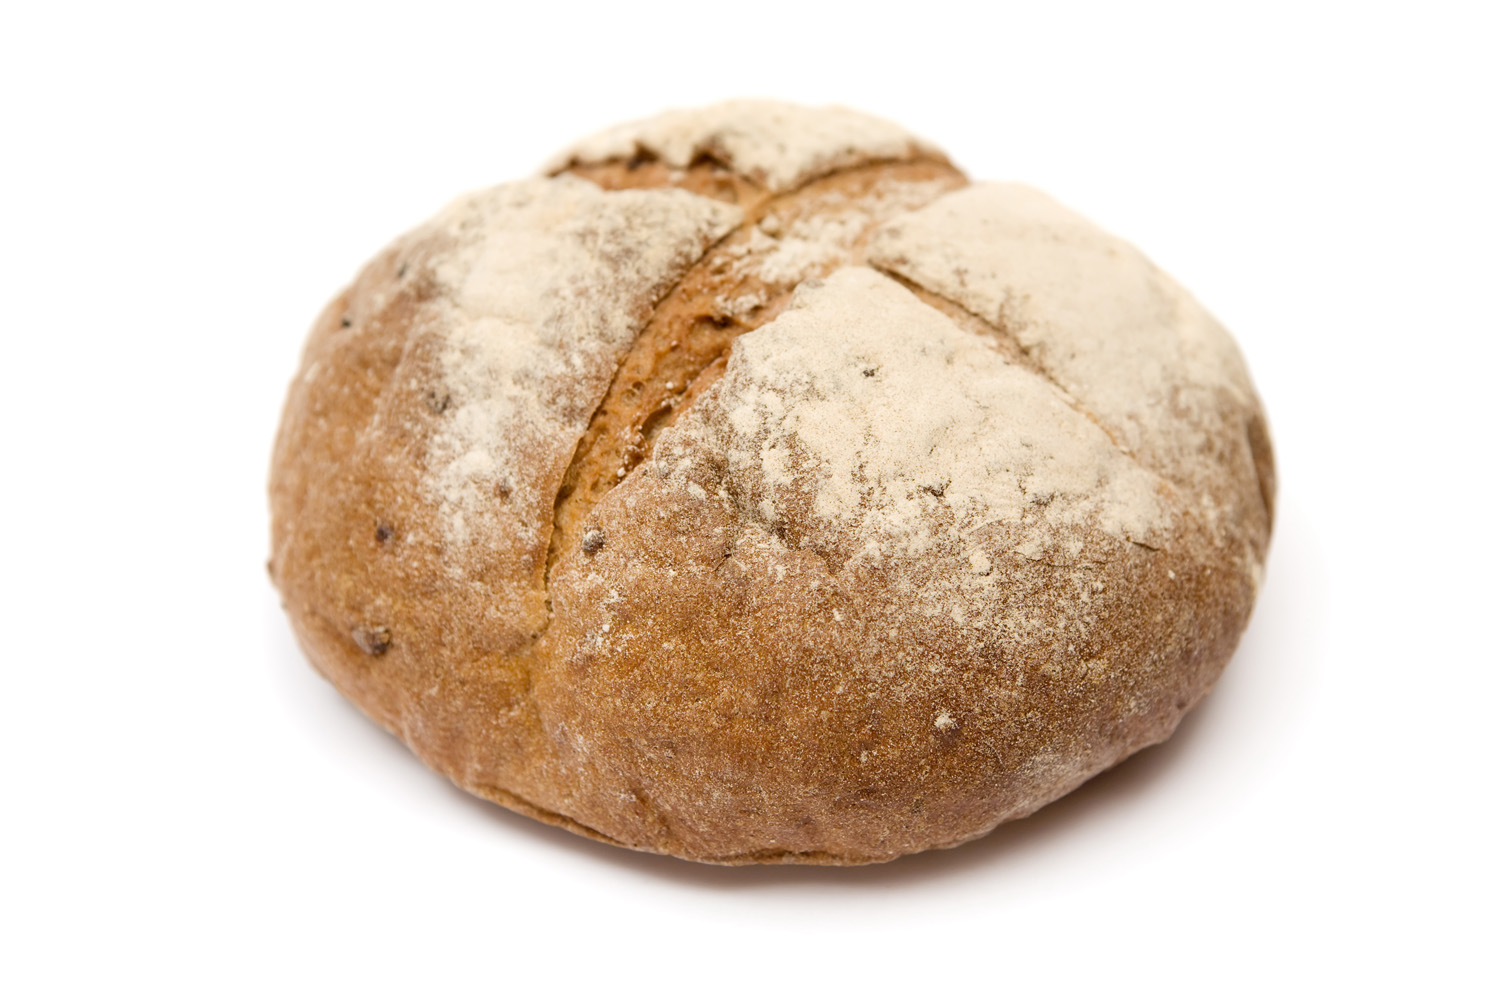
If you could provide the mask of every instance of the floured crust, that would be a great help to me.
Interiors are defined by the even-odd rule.
[[[750,103],[668,115],[591,139],[555,162],[561,173],[466,197],[375,260],[316,325],[289,401],[272,469],[273,573],[309,658],[347,695],[460,785],[519,811],[616,844],[712,862],[864,863],[964,841],[1037,808],[1141,747],[1165,738],[1221,671],[1248,619],[1269,535],[1273,472],[1263,418],[1236,349],[1210,316],[1135,251],[1026,188],[967,184],[939,154],[885,123],[851,114]]]
[[[687,168],[704,159],[716,162],[768,191],[781,194],[820,176],[864,163],[907,160],[922,156],[942,158],[940,151],[892,123],[861,113],[837,107],[811,108],[768,101],[736,100],[701,108],[672,111],[645,120],[619,125],[591,136],[553,159],[546,169],[553,174],[575,166],[644,159],[656,160],[674,168]]]

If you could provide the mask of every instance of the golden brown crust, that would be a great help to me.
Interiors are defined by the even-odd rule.
[[[1208,508],[1163,478],[1148,503],[1171,528],[1170,544],[1145,544],[1090,513],[1051,549],[1035,547],[1043,521],[991,519],[958,535],[958,494],[918,493],[939,543],[921,558],[858,559],[815,513],[815,497],[795,483],[776,495],[796,501],[774,518],[757,513],[762,491],[731,455],[738,402],[758,384],[734,341],[781,318],[797,286],[861,261],[874,228],[965,184],[961,175],[932,154],[902,160],[855,164],[778,195],[710,160],[677,170],[646,159],[570,165],[569,172],[608,190],[677,188],[734,205],[742,221],[680,273],[605,368],[591,368],[593,403],[576,418],[576,437],[524,445],[525,467],[485,481],[495,504],[536,530],[457,563],[433,469],[464,399],[454,387],[449,267],[456,230],[426,226],[379,256],[317,322],[289,396],[272,466],[272,573],[308,657],[342,692],[460,786],[522,813],[610,843],[717,863],[861,864],[962,842],[1035,809],[1143,746],[1164,739],[1219,675],[1247,621],[1269,529],[1274,474],[1259,405],[1225,397],[1222,406],[1245,430],[1203,460],[1253,472],[1222,477],[1226,498]],[[1005,330],[908,281],[916,296],[1040,384],[1046,374]],[[918,597],[951,594],[982,610],[982,622],[913,611]],[[1250,490],[1261,518],[1227,525],[1218,512],[1245,507]],[[1117,476],[1143,476],[1129,455],[1097,458]],[[524,493],[553,503],[516,506]]]

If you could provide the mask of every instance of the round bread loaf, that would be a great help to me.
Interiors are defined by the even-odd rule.
[[[1235,344],[1202,307],[1136,250],[1026,186],[969,182],[937,150],[889,123],[844,110],[739,101],[622,126],[579,144],[537,177],[466,196],[380,254],[316,322],[287,402],[272,467],[272,574],[308,658],[351,700],[459,786],[519,812],[613,844],[706,862],[860,864],[961,843],[1033,811],[1170,732],[1219,676],[1249,618],[1269,540],[1275,480],[1264,418]]]

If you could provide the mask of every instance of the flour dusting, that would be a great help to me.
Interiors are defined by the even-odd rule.
[[[524,539],[533,546],[549,537],[555,485],[620,359],[649,318],[653,305],[711,244],[738,224],[742,213],[730,206],[677,190],[605,192],[587,181],[568,176],[508,184],[462,198],[442,213],[432,226],[451,243],[431,264],[442,290],[435,325],[446,331],[440,361],[449,402],[428,453],[428,492],[440,510],[444,539],[451,553]]]
[[[813,108],[762,100],[735,100],[702,108],[670,111],[654,117],[617,126],[584,140],[549,162],[547,171],[555,173],[571,165],[632,158],[642,152],[680,169],[688,167],[700,156],[712,157],[774,192],[787,191],[814,177],[857,164],[882,160],[911,159],[920,154],[941,158],[941,152],[891,122],[839,107]]]
[[[922,180],[886,177],[852,194],[836,187],[825,190],[805,189],[799,193],[796,207],[784,206],[785,215],[768,214],[726,253],[733,273],[749,291],[723,298],[719,305],[724,316],[747,319],[770,300],[772,290],[793,288],[801,281],[826,275],[839,267],[862,263],[865,242],[873,229],[891,219],[900,218],[962,184],[962,180],[949,176]]]
[[[1162,473],[1181,479],[1205,468],[1202,457],[1211,421],[1223,410],[1225,393],[1249,410],[1253,393],[1233,339],[1188,294],[1131,245],[1107,233],[1034,189],[1014,184],[980,183],[949,194],[880,228],[870,237],[869,261],[958,304],[1013,335],[1026,353],[1106,426],[1125,447]]]
[[[962,329],[892,280],[864,267],[851,267],[804,285],[777,320],[738,339],[726,373],[683,424],[681,434],[725,458],[728,479],[744,513],[797,536],[803,544],[856,560],[900,560],[956,551],[962,540],[981,527],[1004,523],[1016,529],[1022,554],[1042,555],[1072,527],[1088,527],[1120,540],[1160,545],[1167,529],[1161,480],[1121,454],[1105,434],[1047,380],[1007,361],[981,336]],[[989,573],[990,556],[972,552],[963,558],[973,575]],[[661,448],[668,465],[688,441],[675,440]]]

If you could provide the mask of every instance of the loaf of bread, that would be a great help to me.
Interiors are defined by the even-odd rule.
[[[1033,811],[1170,732],[1219,676],[1251,614],[1271,530],[1275,475],[1264,417],[1236,346],[1212,316],[1139,252],[1027,186],[969,182],[938,150],[889,123],[845,110],[738,101],[621,126],[578,144],[536,177],[465,196],[381,253],[317,321],[290,392],[272,463],[272,574],[308,658],[345,695],[461,788],[536,818],[609,843],[706,862],[860,864],[961,843]]]

